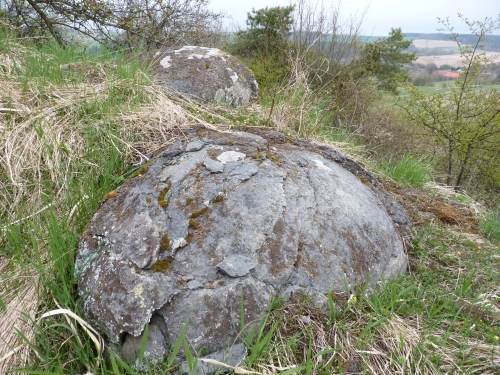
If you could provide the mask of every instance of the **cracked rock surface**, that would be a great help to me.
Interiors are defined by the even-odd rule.
[[[116,344],[127,342],[127,353],[133,353],[132,343],[142,340],[126,340],[126,336],[140,337],[146,324],[154,317],[154,333],[161,338],[154,344],[174,342],[187,322],[186,337],[196,351],[206,346],[212,353],[226,348],[239,340],[241,297],[244,302],[246,323],[258,320],[267,310],[271,296],[304,290],[317,296],[318,301],[326,300],[326,292],[345,292],[344,277],[351,289],[369,279],[371,285],[384,278],[391,278],[406,271],[407,262],[401,233],[411,224],[403,208],[381,189],[373,176],[352,160],[327,146],[300,140],[288,140],[280,133],[254,129],[255,134],[239,132],[217,132],[205,129],[192,129],[184,138],[161,152],[142,174],[129,179],[100,206],[81,239],[76,265],[79,291],[86,318],[103,331]],[[155,346],[149,350],[157,356],[163,350]]]
[[[197,100],[207,103],[228,104],[234,106],[247,105],[249,101],[258,98],[258,85],[254,75],[239,59],[219,49],[194,46],[182,46],[184,47],[157,51],[153,58],[157,74],[156,83],[186,94]]]

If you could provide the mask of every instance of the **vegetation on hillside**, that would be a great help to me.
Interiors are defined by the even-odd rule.
[[[459,79],[455,80],[449,91],[429,95],[424,93],[416,87],[408,85],[406,87],[409,97],[399,103],[411,123],[422,128],[431,134],[442,149],[446,171],[446,184],[454,186],[458,190],[469,180],[469,186],[473,186],[476,181],[483,181],[483,188],[492,189],[493,194],[500,194],[500,182],[497,178],[500,161],[500,92],[496,89],[489,87],[476,90],[478,80],[482,75],[484,67],[490,63],[483,53],[479,53],[479,47],[484,38],[495,28],[500,18],[495,20],[491,19],[484,22],[469,22],[465,20],[469,26],[476,34],[476,42],[472,45],[462,45],[458,34],[454,33],[452,27],[447,21],[443,21],[466,62]],[[490,181],[496,181],[489,187]]]
[[[208,9],[207,2],[198,0],[94,0],[72,1],[48,0],[44,1],[24,0],[0,0],[0,16],[23,37],[28,37],[36,40],[50,35],[62,47],[82,37],[115,46],[136,46],[157,47],[184,44],[208,44],[216,36],[221,15]]]
[[[73,268],[78,239],[105,195],[135,173],[152,153],[182,136],[182,129],[196,125],[223,129],[268,126],[283,132],[289,137],[307,137],[326,142],[352,155],[373,171],[410,214],[414,225],[410,240],[408,272],[394,280],[381,282],[370,294],[360,284],[355,292],[329,294],[329,309],[315,309],[306,295],[285,302],[277,297],[266,317],[251,334],[241,332],[250,352],[242,367],[255,373],[308,374],[359,372],[375,374],[400,373],[423,374],[460,373],[497,374],[500,370],[500,266],[500,223],[498,193],[500,182],[497,140],[496,90],[472,87],[482,66],[473,49],[463,51],[471,60],[466,72],[446,94],[426,96],[409,86],[399,109],[393,95],[379,89],[387,82],[395,83],[410,56],[405,54],[401,30],[393,30],[388,38],[365,45],[358,43],[359,22],[353,19],[343,24],[337,9],[320,8],[320,16],[302,0],[293,8],[268,8],[250,13],[250,29],[240,34],[232,47],[246,63],[261,64],[259,102],[244,108],[206,107],[155,87],[150,69],[128,50],[118,48],[124,40],[138,47],[141,41],[126,30],[113,35],[119,42],[89,50],[64,38],[59,40],[36,15],[24,26],[6,1],[0,3],[1,18],[15,25],[0,30],[0,246],[0,371],[39,374],[134,374],[138,371],[105,350],[106,342],[81,319]],[[175,358],[181,346],[192,364],[201,353],[194,353],[181,335],[165,362],[151,366],[145,373],[171,373],[178,368]],[[445,143],[453,142],[451,183],[455,183],[463,166],[459,191],[435,182],[446,182],[448,163]],[[432,129],[422,114],[435,107],[439,120]],[[394,69],[373,69],[386,56]],[[48,13],[55,25],[62,16],[51,9]],[[370,52],[370,59],[359,59],[364,50]],[[19,2],[27,13],[31,3]],[[486,142],[476,142],[482,137],[493,137]],[[63,2],[45,2],[44,7]],[[62,27],[60,35],[71,35]],[[415,113],[413,122],[405,117]],[[284,49],[279,54],[271,46]]]
[[[236,33],[236,39],[230,43],[226,44],[226,49],[230,52],[244,58],[249,68],[253,71],[260,86],[261,92],[268,92],[279,85],[290,72],[288,51],[289,47],[288,38],[290,34],[293,21],[291,15],[294,9],[293,5],[286,7],[276,7],[253,10],[248,16],[247,25],[248,29],[240,31]]]

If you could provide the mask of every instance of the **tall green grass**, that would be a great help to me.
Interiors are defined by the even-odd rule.
[[[424,156],[419,156],[407,153],[399,160],[391,156],[391,157],[381,160],[375,163],[375,168],[381,172],[385,177],[414,187],[421,187],[426,183],[431,181],[435,174],[433,164]]]
[[[62,50],[56,43],[49,43],[36,47],[24,44],[11,33],[4,30],[0,37],[0,50],[8,64],[0,74],[0,79],[14,108],[29,108],[29,117],[20,111],[0,118],[0,143],[15,156],[7,159],[7,154],[0,155],[0,258],[2,269],[0,292],[0,310],[13,314],[11,303],[28,289],[37,310],[24,314],[24,327],[33,326],[31,330],[17,330],[22,342],[9,342],[10,349],[17,349],[0,367],[2,372],[9,362],[22,367],[24,373],[87,373],[89,364],[96,363],[96,353],[89,338],[61,316],[47,318],[42,321],[35,320],[28,314],[40,314],[60,307],[80,314],[74,276],[74,262],[79,238],[105,194],[121,184],[127,171],[132,167],[128,142],[134,142],[134,133],[127,134],[116,119],[122,114],[149,103],[150,98],[147,92],[151,80],[148,76],[148,68],[141,65],[137,55],[111,53],[104,48],[91,54],[79,46],[71,45]],[[31,358],[29,363],[25,362],[28,351]],[[17,347],[24,344],[28,350]]]
[[[483,232],[487,238],[496,243],[500,243],[500,210],[496,209],[498,210],[493,210],[488,213],[483,219],[481,223],[481,227]]]
[[[30,48],[22,67],[19,67],[19,74],[23,77],[25,84],[34,81],[39,85],[44,83],[61,84],[80,84],[86,82],[95,82],[104,74],[110,75],[117,79],[125,79],[134,77],[139,68],[143,70],[148,67],[139,63],[140,50],[134,51],[112,51],[104,46],[100,46],[90,51],[84,45],[70,44],[65,48],[61,48],[58,43],[50,40],[35,48]],[[5,38],[9,38],[9,34],[5,34]]]

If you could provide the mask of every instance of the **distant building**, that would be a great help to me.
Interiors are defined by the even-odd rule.
[[[450,80],[459,78],[460,76],[461,75],[457,72],[455,72],[444,70],[436,70],[436,73],[440,76]]]

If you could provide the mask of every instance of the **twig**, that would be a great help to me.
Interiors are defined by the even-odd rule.
[[[10,224],[10,225],[14,225],[24,221],[33,217],[40,213],[49,208],[53,205],[53,201],[38,211],[28,216],[17,220],[11,223]],[[5,231],[9,225],[6,225],[2,227],[1,226],[0,231]]]

